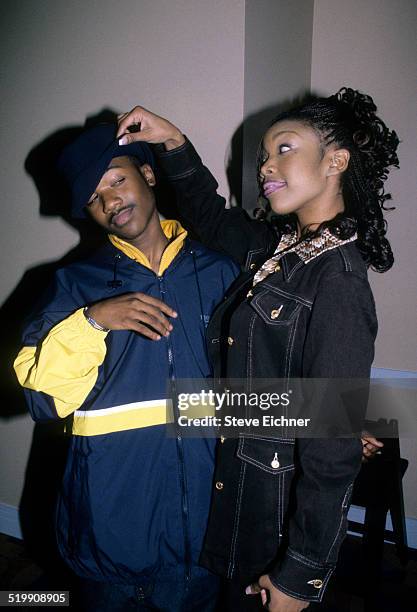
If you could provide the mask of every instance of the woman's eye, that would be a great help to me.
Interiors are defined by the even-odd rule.
[[[112,186],[116,186],[119,185],[124,182],[125,178],[121,177],[123,178],[116,179],[112,184]]]
[[[292,149],[291,148],[290,145],[284,144],[284,143],[280,145],[278,149],[280,154],[283,153],[285,153]]]

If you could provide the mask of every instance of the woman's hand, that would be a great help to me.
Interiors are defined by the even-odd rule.
[[[263,604],[269,612],[300,612],[309,606],[309,602],[304,601],[288,596],[273,585],[268,575],[262,575],[256,584],[251,584],[245,591],[249,595],[261,594]],[[266,591],[269,591],[270,600],[267,606],[267,596]]]
[[[167,150],[174,149],[182,145],[185,141],[185,137],[178,128],[167,120],[139,106],[135,106],[131,111],[122,114],[118,116],[118,128],[117,135],[120,145],[124,145],[139,141],[155,144],[163,143]],[[129,128],[136,128],[134,132],[129,132]]]

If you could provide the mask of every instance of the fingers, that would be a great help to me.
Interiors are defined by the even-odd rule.
[[[177,312],[164,302],[158,299],[143,293],[139,292],[131,294],[132,296],[139,300],[144,302],[153,306],[160,311],[171,317],[177,318]]]
[[[262,590],[262,589],[259,584],[260,583],[253,583],[246,587],[245,592],[246,594],[251,595],[259,594]]]
[[[119,137],[119,145],[126,145],[130,144],[134,142],[143,142],[152,143],[154,139],[154,135],[151,129],[141,129],[132,133],[126,133]]]
[[[137,106],[129,112],[118,115],[118,127],[117,136],[120,145],[125,145],[133,142],[140,141],[154,144],[163,143],[167,150],[174,149],[184,144],[185,138],[181,131],[166,119],[151,112],[140,106]]]
[[[248,595],[256,595],[260,594],[261,595],[262,605],[265,606],[268,604],[268,595],[265,589],[260,587],[259,583],[253,583],[245,589],[245,593]]]
[[[168,337],[173,328],[169,321],[163,317],[154,316],[143,311],[138,313],[136,311],[132,316],[132,318],[128,320],[129,328],[140,333],[144,333],[144,330],[150,329],[153,335],[155,332],[159,336],[158,341],[162,337]],[[149,336],[146,332],[144,335]]]
[[[378,448],[382,448],[384,446],[383,442],[370,435],[365,435],[367,436],[362,437],[362,443],[365,445],[371,445]]]
[[[362,438],[361,439],[363,447],[363,455],[362,460],[365,462],[376,454],[380,454],[380,450],[384,445],[382,442],[367,432],[363,432]]]
[[[117,138],[119,138],[126,133],[131,125],[135,124],[139,124],[142,122],[145,110],[145,109],[139,106],[135,106],[131,111],[123,113],[118,116],[118,123]]]
[[[130,328],[149,337],[159,340],[161,336],[168,337],[173,328],[172,325],[165,315],[176,318],[177,314],[174,310],[164,303],[157,299],[145,294],[136,294],[141,297],[131,297],[131,307],[128,316]],[[155,338],[155,332],[159,337]]]
[[[102,326],[112,330],[130,330],[141,334],[153,340],[158,340],[169,335],[173,328],[172,324],[167,317],[177,318],[177,314],[172,308],[160,300],[146,294],[135,292],[137,293],[125,294],[117,297],[104,300],[95,304],[88,309],[90,316],[98,322]]]

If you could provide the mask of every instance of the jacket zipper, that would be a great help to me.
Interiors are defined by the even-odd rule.
[[[185,578],[188,582],[191,578],[191,557],[190,542],[188,530],[188,517],[189,511],[187,493],[187,486],[184,456],[183,438],[178,432],[176,438],[177,453],[179,465],[179,473],[181,489],[182,507],[182,516],[184,541]],[[172,394],[174,399],[173,406],[174,419],[177,420],[178,416],[178,411],[177,404],[175,400],[177,391],[175,376],[173,352],[171,337],[166,338],[169,373],[169,377],[171,384]],[[162,301],[164,301],[165,289],[164,280],[163,276],[157,276],[159,283],[159,288]]]

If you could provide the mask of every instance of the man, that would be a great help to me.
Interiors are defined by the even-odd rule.
[[[216,578],[197,564],[208,514],[213,468],[214,440],[172,438],[166,437],[166,424],[170,419],[166,393],[167,379],[206,377],[211,373],[205,346],[205,324],[238,271],[231,261],[187,239],[187,232],[175,221],[160,221],[155,207],[153,159],[149,146],[140,142],[120,148],[116,138],[116,126],[106,124],[91,128],[65,149],[59,163],[71,189],[73,216],[84,216],[86,212],[109,234],[109,243],[88,260],[58,270],[54,284],[24,334],[24,345],[15,362],[16,373],[26,392],[31,415],[37,421],[70,417],[68,425],[72,438],[58,506],[56,527],[59,549],[66,562],[81,577],[85,610],[153,609],[175,611],[214,609],[218,586]]]

